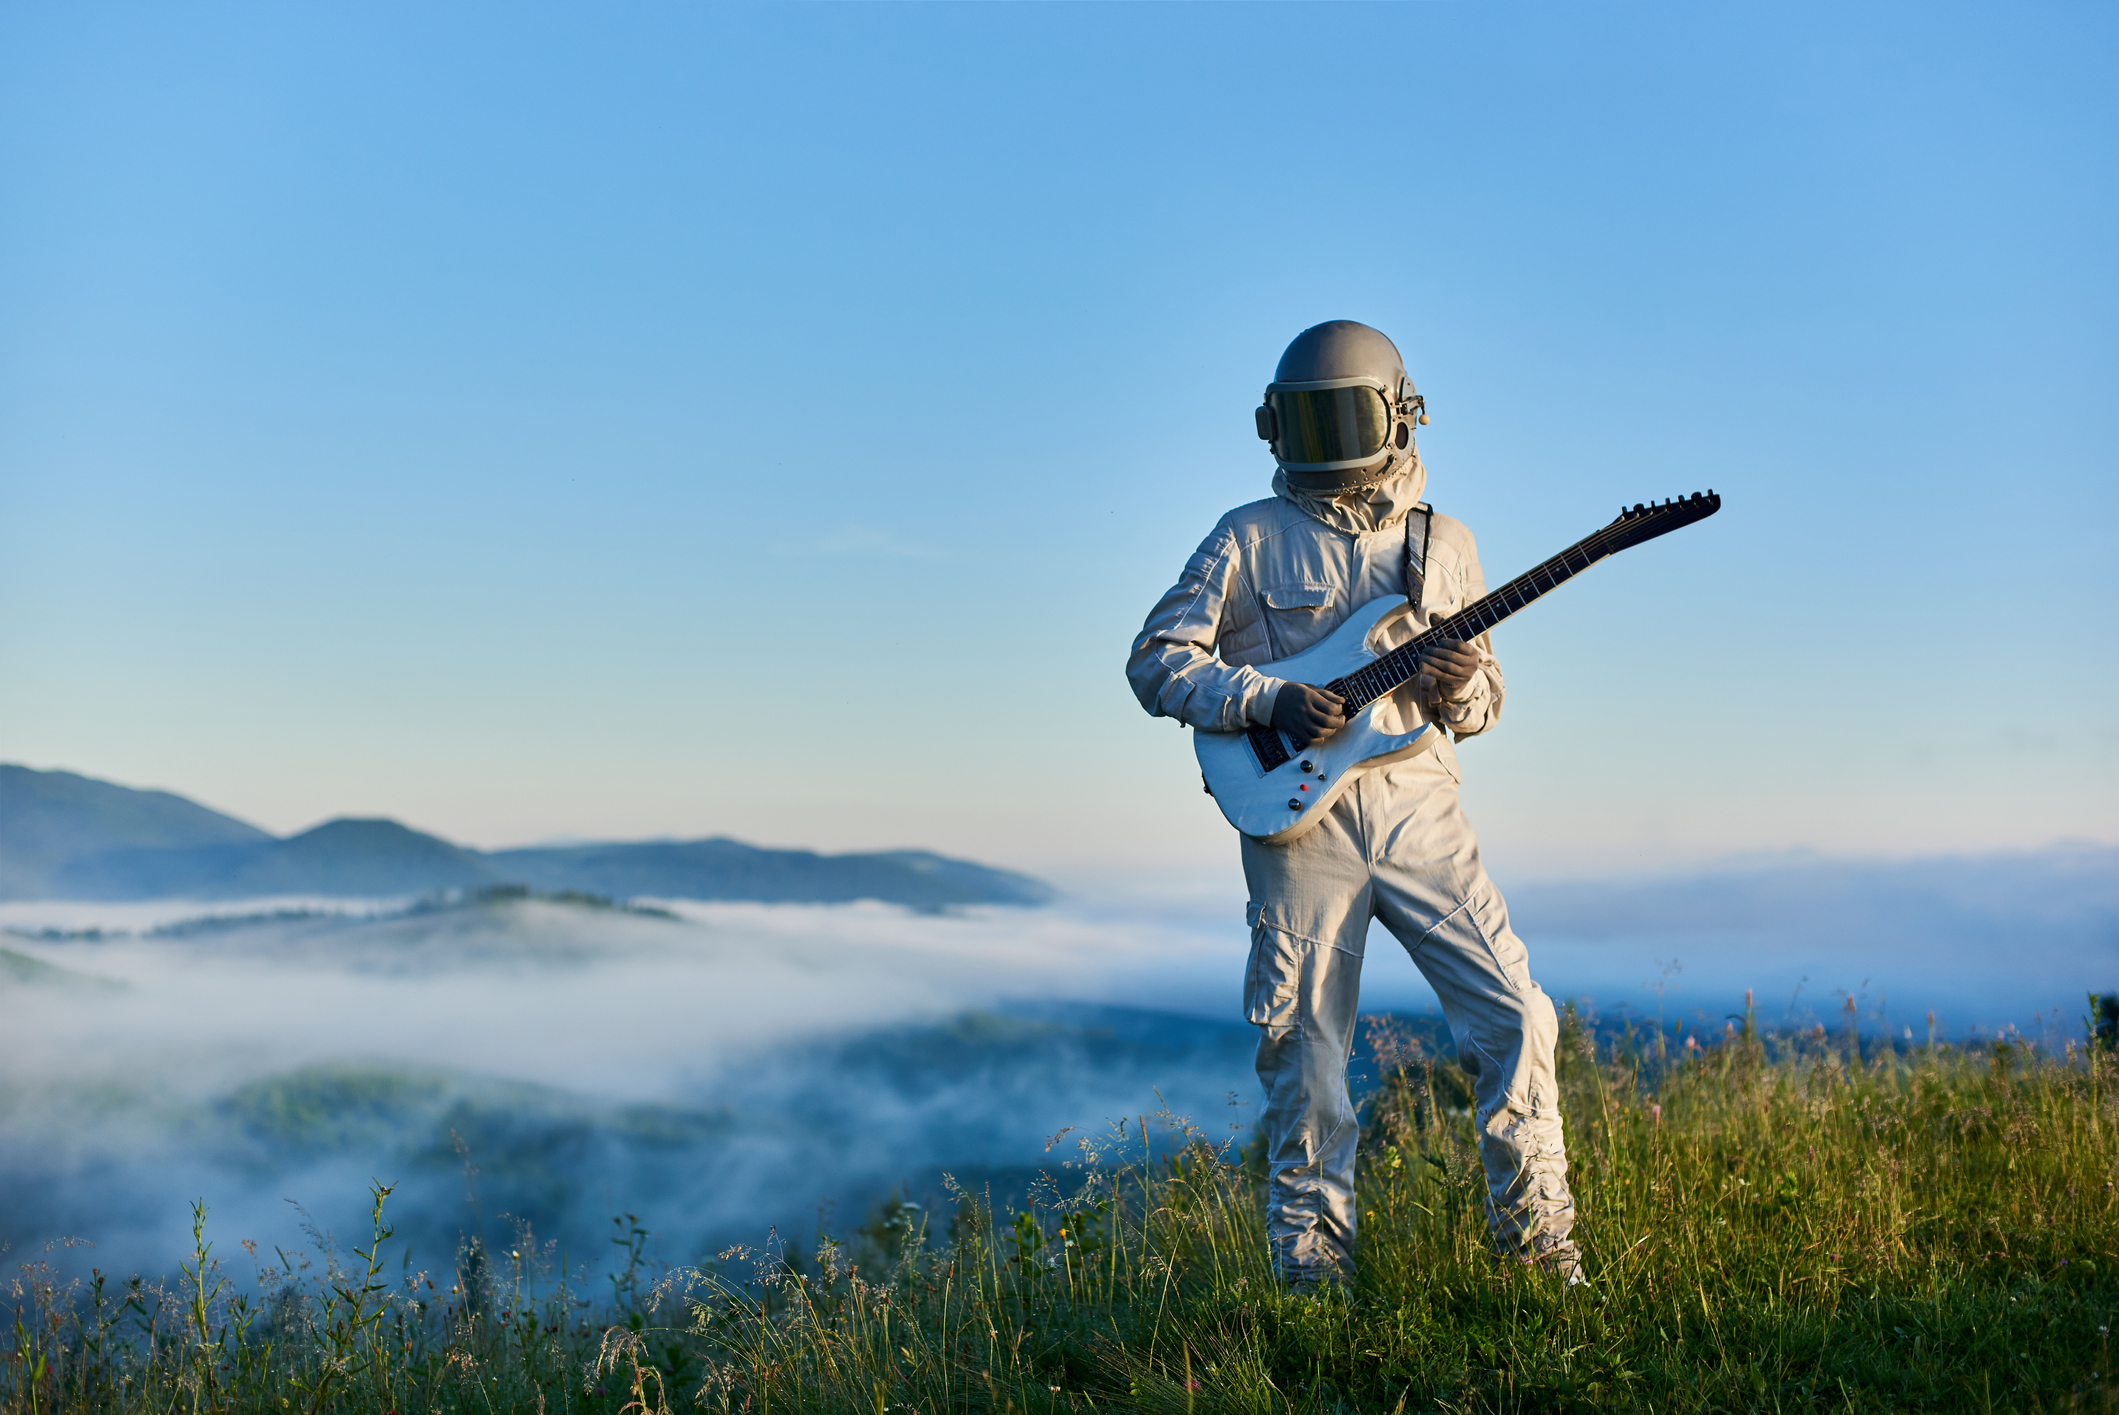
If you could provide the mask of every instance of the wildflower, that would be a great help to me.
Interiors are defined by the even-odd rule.
[[[1648,1109],[1653,1123],[1659,1126],[1661,1115],[1661,1107],[1659,1103],[1651,1103]]]

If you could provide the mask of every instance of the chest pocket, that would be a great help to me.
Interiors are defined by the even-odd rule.
[[[1314,581],[1295,581],[1264,587],[1260,594],[1266,606],[1275,659],[1284,658],[1302,651],[1322,639],[1334,624],[1329,622],[1324,612],[1336,596],[1332,585]]]
[[[1316,582],[1297,582],[1267,587],[1262,593],[1268,608],[1281,611],[1314,611],[1322,608],[1330,602],[1332,591],[1330,586]]]

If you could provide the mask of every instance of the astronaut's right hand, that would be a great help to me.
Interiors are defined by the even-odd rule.
[[[1271,718],[1271,726],[1286,735],[1298,751],[1313,741],[1329,736],[1346,724],[1345,704],[1339,696],[1321,688],[1293,682],[1284,682],[1277,691]]]

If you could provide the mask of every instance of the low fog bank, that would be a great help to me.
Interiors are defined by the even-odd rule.
[[[1056,907],[920,914],[884,905],[798,906],[635,901],[637,908],[507,895],[427,902],[4,906],[0,916],[0,1238],[18,1258],[65,1234],[99,1243],[71,1260],[115,1271],[171,1271],[186,1239],[187,1201],[206,1198],[215,1235],[292,1247],[304,1239],[294,1199],[344,1243],[358,1236],[361,1199],[370,1176],[403,1185],[392,1204],[416,1266],[445,1266],[462,1232],[510,1242],[520,1220],[580,1262],[603,1262],[613,1214],[636,1213],[675,1262],[778,1228],[806,1240],[822,1205],[843,1231],[894,1185],[933,1201],[943,1172],[1010,1193],[1072,1150],[1049,1137],[1170,1108],[1224,1134],[1256,1117],[1240,991],[1245,948],[1240,881],[1202,878],[1076,888]],[[1591,997],[1604,1016],[1664,1014],[1717,1027],[1751,987],[1766,1021],[1839,1020],[1839,992],[1862,995],[1869,1025],[1921,1028],[1933,1007],[1946,1037],[2079,1014],[2084,990],[2119,986],[2119,850],[2080,847],[2012,856],[1890,863],[1783,860],[1666,880],[1503,884],[1543,985],[1556,996]],[[1429,1012],[1434,1001],[1401,949],[1375,932],[1363,997],[1370,1011]]]
[[[353,916],[284,904],[250,915],[158,916],[151,931],[115,936],[116,917],[66,916],[77,937],[24,936],[57,924],[19,918],[5,949],[34,965],[0,988],[6,1066],[0,1074],[0,1237],[16,1255],[68,1234],[96,1242],[71,1260],[112,1270],[169,1270],[183,1246],[187,1201],[204,1196],[222,1239],[297,1246],[307,1213],[348,1242],[369,1176],[404,1185],[391,1203],[416,1265],[443,1265],[466,1230],[508,1243],[519,1220],[581,1261],[603,1262],[613,1214],[636,1213],[677,1262],[733,1241],[759,1242],[769,1225],[806,1237],[822,1204],[848,1225],[894,1185],[931,1197],[943,1172],[1018,1192],[1059,1132],[1171,1109],[1226,1126],[1232,1091],[1248,1090],[1251,1037],[1241,1024],[1097,1006],[1127,961],[1156,951],[1154,938],[1075,915],[992,909],[936,918],[886,906],[614,905],[504,894]]]
[[[399,1186],[389,1206],[410,1266],[445,1268],[464,1235],[478,1232],[496,1250],[524,1246],[524,1235],[593,1269],[609,1263],[614,1216],[637,1216],[665,1262],[699,1262],[731,1242],[762,1243],[772,1228],[804,1245],[820,1221],[843,1233],[888,1192],[903,1192],[939,1209],[944,1172],[966,1187],[1020,1196],[1037,1168],[1057,1169],[1076,1154],[1070,1137],[1047,1155],[1054,1136],[1071,1124],[1092,1131],[1168,1104],[1224,1134],[1248,1125],[1253,1108],[1231,1100],[1248,1077],[1248,1029],[1101,1008],[1031,1015],[977,1010],[933,1024],[905,1025],[831,1045],[770,1049],[719,1082],[661,1102],[627,1102],[483,1074],[372,1061],[311,1064],[269,1074],[194,1102],[150,1084],[130,1094],[69,1088],[51,1097],[88,1123],[10,1106],[0,1183],[12,1198],[3,1233],[17,1254],[59,1234],[93,1234],[97,1247],[70,1257],[117,1271],[168,1271],[184,1248],[187,1199],[206,1196],[217,1236],[297,1249],[312,1221],[346,1244],[364,1235],[363,1200],[371,1176]]]
[[[1822,1018],[1838,1026],[1843,996],[1863,998],[1872,1013],[1881,998],[1887,1018],[1865,1015],[1865,1025],[1923,1028],[1932,1008],[1942,1037],[1990,1034],[2004,1027],[2042,1028],[2057,1008],[2067,1026],[2082,1013],[2086,991],[2119,989],[2119,847],[2076,843],[2005,854],[1877,860],[1789,856],[1736,862],[1664,876],[1539,881],[1490,862],[1542,987],[1556,997],[1588,998],[1603,1012],[1655,1016],[1660,984],[1665,1017],[1718,1021],[1753,990],[1762,1019],[1786,1025]],[[1153,929],[1162,954],[1133,959],[1117,980],[1154,1004],[1218,1017],[1233,1015],[1243,949],[1241,874],[1233,868],[1187,877],[1060,878],[1076,916],[1116,926]],[[1363,983],[1364,1006],[1421,1013],[1436,1001],[1396,941],[1379,926],[1371,929]]]
[[[1861,1002],[1864,1025],[1923,1035],[1930,1010],[1943,1037],[1989,1034],[2009,1026],[2039,1032],[2072,1026],[2084,1013],[2086,992],[2119,989],[2119,847],[2071,843],[2031,852],[1889,861],[1799,858],[1760,861],[1666,878],[1533,884],[1511,890],[1510,904],[1543,986],[1557,995],[1585,995],[1654,1015],[1654,984],[1665,982],[1665,1015],[1715,1018],[1740,1005],[1745,989],[1754,990],[1761,1017],[1772,1023],[1837,1022],[1846,996]]]
[[[761,1052],[1023,999],[1212,1006],[1186,983],[1216,978],[1215,992],[1235,994],[1243,940],[1069,913],[980,908],[937,917],[884,905],[797,906],[640,901],[629,907],[506,895],[355,915],[317,909],[197,912],[130,936],[94,936],[109,924],[75,919],[76,938],[0,934],[0,945],[80,976],[123,985],[111,995],[74,993],[13,1001],[5,1074],[9,1084],[35,1086],[67,1078],[124,1079],[148,1072],[195,1099],[259,1071],[357,1056],[476,1071],[633,1100],[666,1100],[750,1065]]]

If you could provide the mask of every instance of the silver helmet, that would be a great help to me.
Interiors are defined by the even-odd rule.
[[[1411,444],[1414,425],[1428,422],[1423,398],[1416,392],[1395,346],[1379,331],[1354,321],[1334,320],[1306,329],[1288,346],[1255,416],[1258,436],[1271,444],[1273,455],[1291,484],[1306,490],[1332,493],[1371,483]]]

